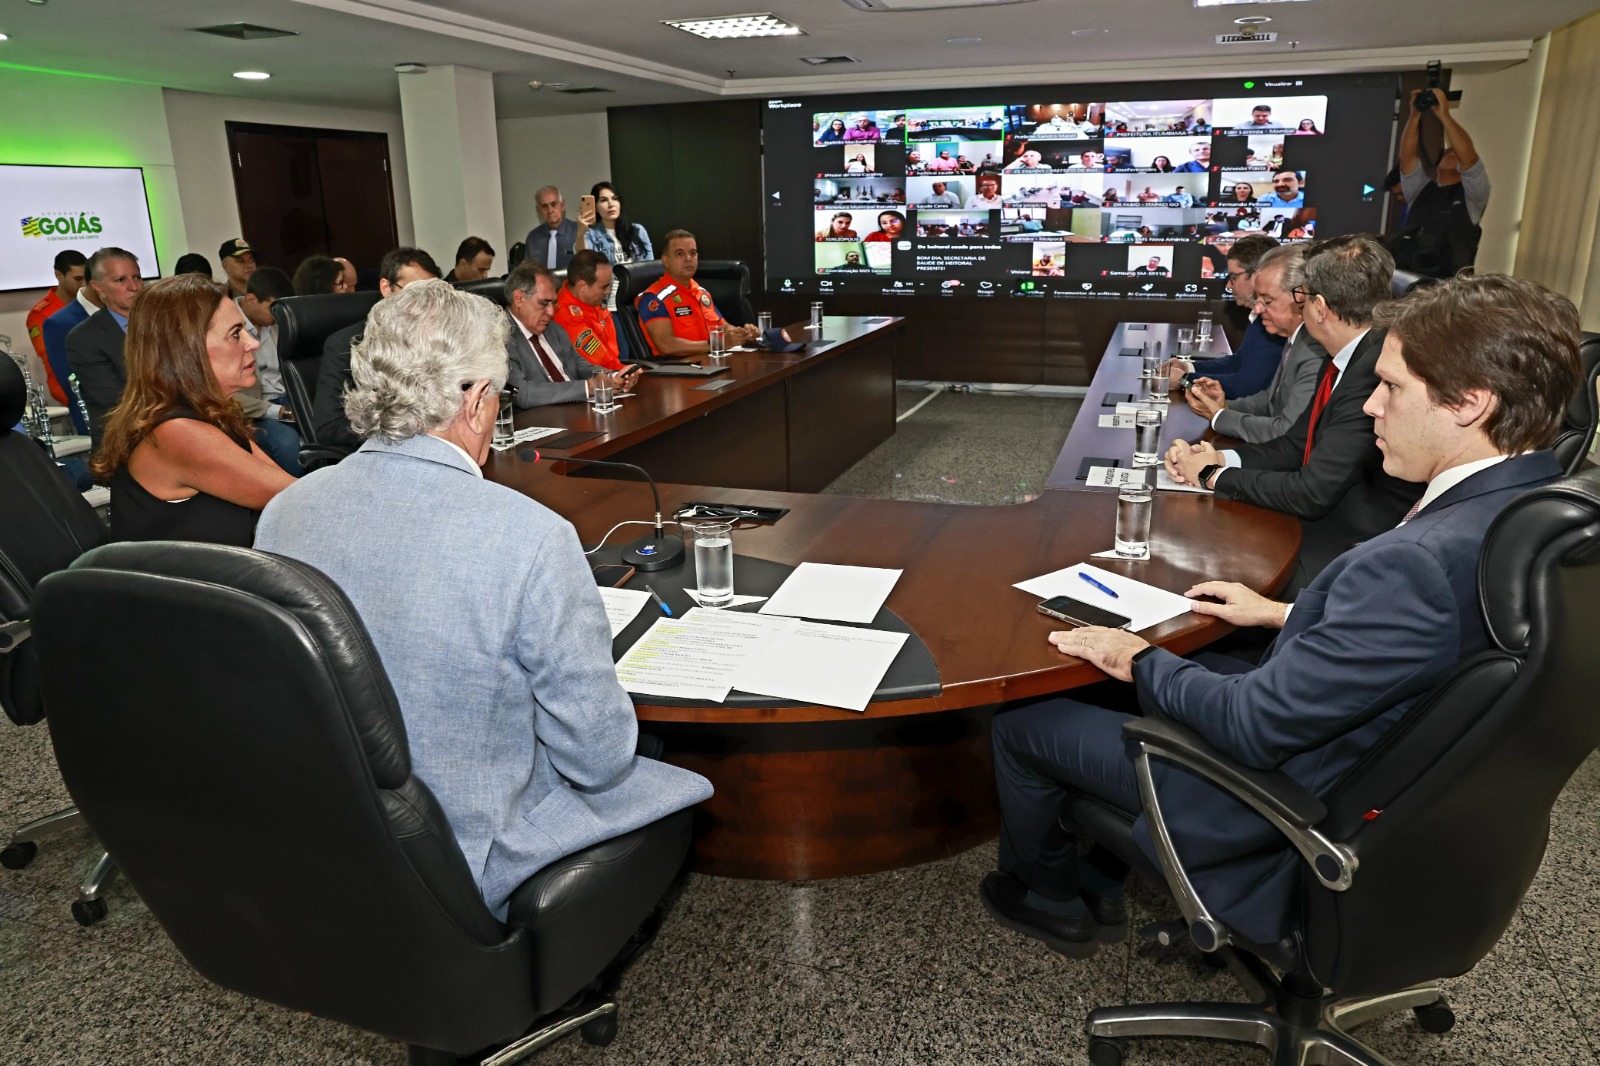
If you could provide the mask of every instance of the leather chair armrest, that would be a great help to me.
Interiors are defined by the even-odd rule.
[[[1299,829],[1307,829],[1322,821],[1328,812],[1325,805],[1314,795],[1283,773],[1244,767],[1223,755],[1191,729],[1168,719],[1146,716],[1125,724],[1124,733],[1152,754],[1177,762],[1203,776],[1258,809],[1267,807],[1280,819]]]
[[[31,621],[26,619],[0,624],[0,654],[10,653],[31,636]]]
[[[1228,927],[1212,915],[1184,869],[1161,809],[1150,761],[1152,757],[1167,759],[1195,773],[1245,803],[1277,828],[1305,859],[1323,885],[1335,892],[1349,889],[1359,862],[1352,848],[1329,839],[1313,826],[1326,814],[1324,804],[1283,774],[1248,769],[1227,758],[1186,727],[1158,717],[1147,717],[1124,724],[1124,732],[1137,746],[1135,765],[1143,808],[1159,865],[1197,946],[1204,952],[1216,951],[1234,940]]]

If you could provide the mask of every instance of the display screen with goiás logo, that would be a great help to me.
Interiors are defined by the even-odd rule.
[[[69,248],[88,256],[101,247],[114,246],[133,252],[146,276],[156,276],[159,266],[142,170],[136,167],[77,167],[0,164],[0,290],[41,289],[54,285],[53,262],[58,253]]]

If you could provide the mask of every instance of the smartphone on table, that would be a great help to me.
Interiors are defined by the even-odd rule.
[[[1087,626],[1098,626],[1121,629],[1131,625],[1131,619],[1108,610],[1065,596],[1058,596],[1040,602],[1037,607],[1041,613],[1076,625]]]

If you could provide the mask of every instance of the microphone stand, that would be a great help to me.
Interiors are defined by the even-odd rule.
[[[642,467],[632,463],[572,457],[552,457],[552,461],[579,463],[606,466],[637,472],[650,486],[654,501],[654,533],[623,546],[621,560],[641,572],[659,571],[682,565],[686,553],[682,537],[665,533],[659,493],[656,484],[650,474]],[[520,461],[536,463],[543,457],[537,449],[525,448],[517,452]]]

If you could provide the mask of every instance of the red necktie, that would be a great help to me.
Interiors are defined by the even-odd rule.
[[[535,336],[530,339],[532,347],[552,382],[562,382],[570,380],[555,360],[544,349],[541,337]]]
[[[1311,456],[1316,425],[1330,397],[1338,371],[1335,363],[1331,358],[1325,366],[1314,398],[1303,458],[1303,465],[1308,464]]]

